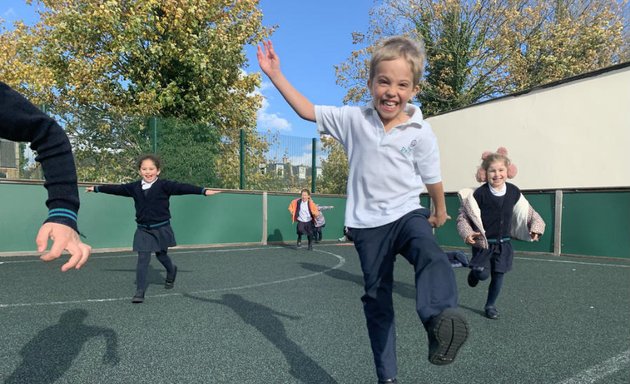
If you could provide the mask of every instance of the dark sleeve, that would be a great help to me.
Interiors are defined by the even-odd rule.
[[[193,185],[189,184],[181,183],[169,180],[163,180],[164,186],[164,190],[170,195],[175,195],[198,194],[205,194],[205,190],[206,188]]]
[[[133,196],[133,188],[135,183],[128,183],[130,184],[110,185],[102,185],[94,187],[94,192],[129,197]]]
[[[46,204],[49,210],[49,215],[45,222],[53,222],[68,225],[77,231],[77,216],[80,206],[78,193],[76,169],[69,139],[61,127],[50,117],[36,107],[24,97],[0,81],[0,137],[13,141],[30,142],[30,146],[37,154],[35,160],[40,162],[45,181],[44,185],[48,192],[48,197]]]

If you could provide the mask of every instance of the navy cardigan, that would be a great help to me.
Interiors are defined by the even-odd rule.
[[[151,225],[165,222],[171,218],[170,211],[169,196],[174,195],[199,194],[205,194],[206,188],[196,186],[163,179],[157,179],[149,189],[145,195],[141,185],[141,180],[130,183],[117,185],[108,185],[96,186],[94,190],[96,192],[104,193],[121,196],[132,197],[134,201],[136,213],[136,223],[143,225]]]

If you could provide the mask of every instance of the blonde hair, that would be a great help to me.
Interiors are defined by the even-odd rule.
[[[397,36],[388,38],[381,42],[372,55],[369,66],[369,81],[373,80],[376,70],[377,65],[383,61],[394,60],[400,58],[404,58],[410,66],[413,76],[413,84],[414,86],[419,84],[424,72],[424,68],[426,57],[423,42],[420,40],[416,41],[404,36]]]

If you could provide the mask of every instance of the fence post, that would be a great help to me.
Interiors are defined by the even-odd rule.
[[[244,129],[241,128],[240,131],[240,184],[239,189],[242,189],[241,190],[245,188],[245,134]]]
[[[311,176],[312,178],[311,193],[315,193],[316,191],[316,177],[317,173],[316,166],[316,138],[312,138],[312,172]]]
[[[157,154],[157,117],[153,116],[149,118],[149,128],[152,133],[153,140],[153,147],[152,149],[154,154]]]
[[[561,255],[562,251],[562,225],[563,203],[563,190],[556,190],[555,193],[554,218],[554,238],[553,253],[557,256]]]

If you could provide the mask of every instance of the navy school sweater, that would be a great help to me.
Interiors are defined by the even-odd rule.
[[[131,183],[116,185],[106,185],[96,186],[94,190],[96,192],[128,197],[133,197],[136,213],[136,223],[144,225],[151,225],[164,222],[171,219],[169,199],[171,195],[204,194],[206,188],[196,186],[158,178],[148,190],[146,196],[142,188],[140,180]]]

